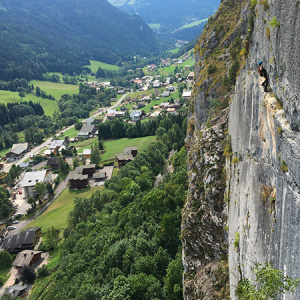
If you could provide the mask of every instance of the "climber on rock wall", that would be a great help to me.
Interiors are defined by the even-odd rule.
[[[263,62],[261,61],[260,60],[258,64],[259,66],[258,71],[260,76],[265,78],[265,81],[261,84],[264,88],[264,92],[268,92],[268,83],[269,85],[268,75],[266,70],[263,66]]]

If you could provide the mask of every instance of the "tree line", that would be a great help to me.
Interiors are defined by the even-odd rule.
[[[65,241],[62,247],[60,263],[53,285],[43,295],[44,299],[134,299],[138,300],[149,299],[182,299],[182,266],[180,232],[181,212],[186,194],[187,187],[186,154],[185,147],[175,153],[171,160],[175,172],[166,174],[163,181],[154,189],[153,186],[158,174],[164,172],[167,157],[169,153],[168,148],[163,141],[159,140],[145,151],[138,154],[135,160],[123,167],[116,176],[105,182],[105,188],[93,194],[90,199],[76,198],[74,210],[70,215],[68,227],[64,232]]]

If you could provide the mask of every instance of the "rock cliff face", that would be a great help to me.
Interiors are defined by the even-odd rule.
[[[222,298],[218,282],[226,283],[226,273],[230,275],[230,299],[236,299],[235,289],[240,279],[253,277],[251,270],[255,262],[265,263],[272,260],[275,266],[283,270],[289,276],[300,277],[299,253],[300,249],[300,219],[298,215],[300,208],[300,140],[299,126],[300,48],[300,1],[293,0],[271,1],[249,1],[232,1],[222,1],[220,9],[209,23],[195,50],[198,61],[196,70],[197,80],[193,101],[191,105],[188,137],[190,188],[182,222],[185,298],[190,299],[226,299],[224,289]],[[257,63],[262,59],[269,74],[271,92],[265,94],[261,86],[262,81],[257,72]],[[300,299],[300,288],[295,293],[284,295],[283,299]],[[227,122],[227,109],[211,121],[210,118],[230,102]],[[235,84],[232,76],[233,67],[237,59],[238,63]],[[213,64],[219,70],[212,74],[208,67]],[[226,271],[225,254],[228,253],[229,270]],[[224,15],[231,15],[230,24],[224,21]],[[221,269],[223,281],[215,279],[220,277]],[[215,103],[221,103],[217,110]],[[233,56],[236,49],[238,56]]]

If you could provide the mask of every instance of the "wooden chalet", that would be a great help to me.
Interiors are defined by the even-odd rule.
[[[5,238],[2,245],[2,248],[7,251],[13,254],[18,253],[23,250],[33,250],[34,248],[38,243],[42,235],[41,228],[42,227],[36,227],[34,228],[29,228],[23,231],[18,234]]]
[[[68,187],[71,189],[81,189],[87,187],[89,183],[88,179],[88,175],[85,175],[79,174],[75,171],[70,173],[69,172],[68,183]]]
[[[14,268],[19,270],[26,266],[31,267],[37,262],[41,259],[41,254],[43,253],[42,251],[24,250],[20,252],[19,252],[12,264],[12,265]]]
[[[116,160],[118,164],[119,169],[120,168],[127,164],[128,162],[133,161],[136,156],[138,152],[138,147],[134,146],[135,147],[125,147],[124,149],[124,153],[116,154]]]
[[[29,288],[29,286],[16,284],[14,285],[9,287],[5,290],[5,294],[3,295],[10,295],[11,298],[15,298],[19,297],[22,298],[26,298],[28,294]]]

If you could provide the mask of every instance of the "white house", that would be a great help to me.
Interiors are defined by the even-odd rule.
[[[49,182],[51,182],[51,170],[42,170],[38,171],[26,172],[24,177],[21,183],[21,185],[24,189],[25,196],[26,198],[30,197],[34,197],[36,194],[35,190],[34,189],[35,184],[38,182],[45,184]]]

